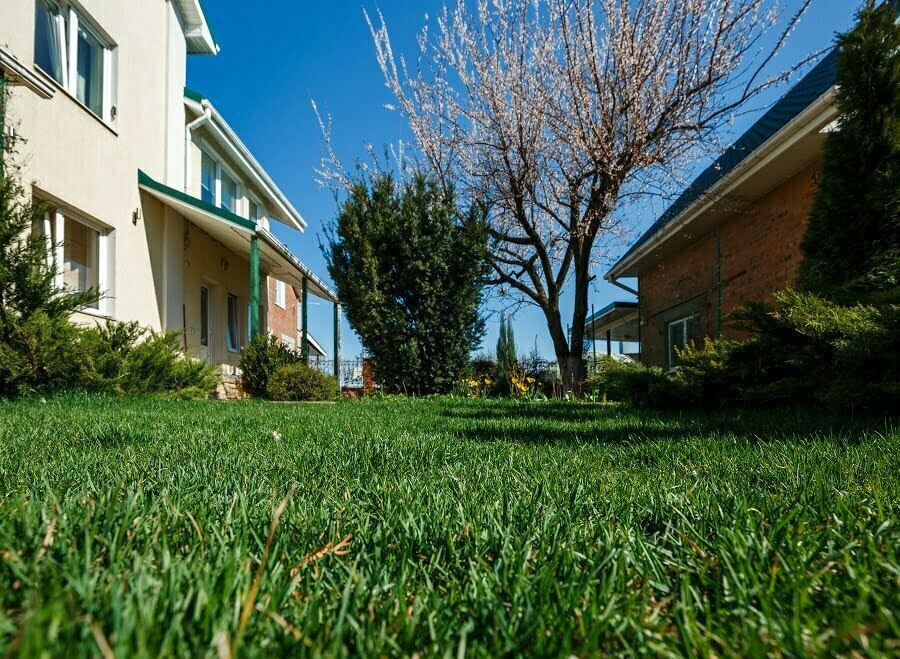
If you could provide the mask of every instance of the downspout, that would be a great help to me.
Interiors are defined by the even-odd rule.
[[[721,258],[721,225],[717,225],[715,233],[716,243],[716,264],[715,268],[716,276],[717,306],[717,319],[716,332],[717,338],[721,336],[722,330],[722,281]]]
[[[203,104],[204,112],[200,117],[186,125],[185,130],[184,183],[184,192],[189,193],[189,189],[191,166],[191,156],[192,132],[197,128],[211,120],[212,116],[212,111],[205,103]]]

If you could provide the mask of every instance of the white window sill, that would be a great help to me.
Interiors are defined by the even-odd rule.
[[[119,133],[117,127],[101,118],[90,109],[53,77],[45,72],[36,63],[33,68],[40,73],[43,77],[70,99],[96,121],[108,130],[114,135],[118,137]]]

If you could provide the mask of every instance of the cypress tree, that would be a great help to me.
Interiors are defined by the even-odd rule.
[[[497,345],[497,362],[495,380],[495,393],[508,396],[511,392],[511,380],[518,372],[518,360],[511,320],[505,314],[501,314],[500,330]]]
[[[859,13],[857,25],[847,33],[838,36],[837,106],[840,112],[839,126],[827,138],[818,190],[802,246],[804,257],[798,277],[798,287],[841,303],[888,301],[896,300],[900,291],[900,28],[897,2],[886,2],[877,7],[874,0],[869,0]]]

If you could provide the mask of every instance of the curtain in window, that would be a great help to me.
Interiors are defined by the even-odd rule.
[[[78,30],[76,97],[94,113],[102,117],[103,109],[103,48],[97,39],[83,29]]]
[[[38,1],[36,5],[35,40],[35,63],[64,87],[68,87],[68,72],[66,46],[66,24],[64,16],[55,8]]]

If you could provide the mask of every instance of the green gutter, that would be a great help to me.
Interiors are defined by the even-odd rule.
[[[252,233],[256,235],[256,224],[229,211],[189,195],[181,191],[158,182],[141,170],[138,170],[138,181],[139,185],[146,187],[203,211],[209,213]]]

